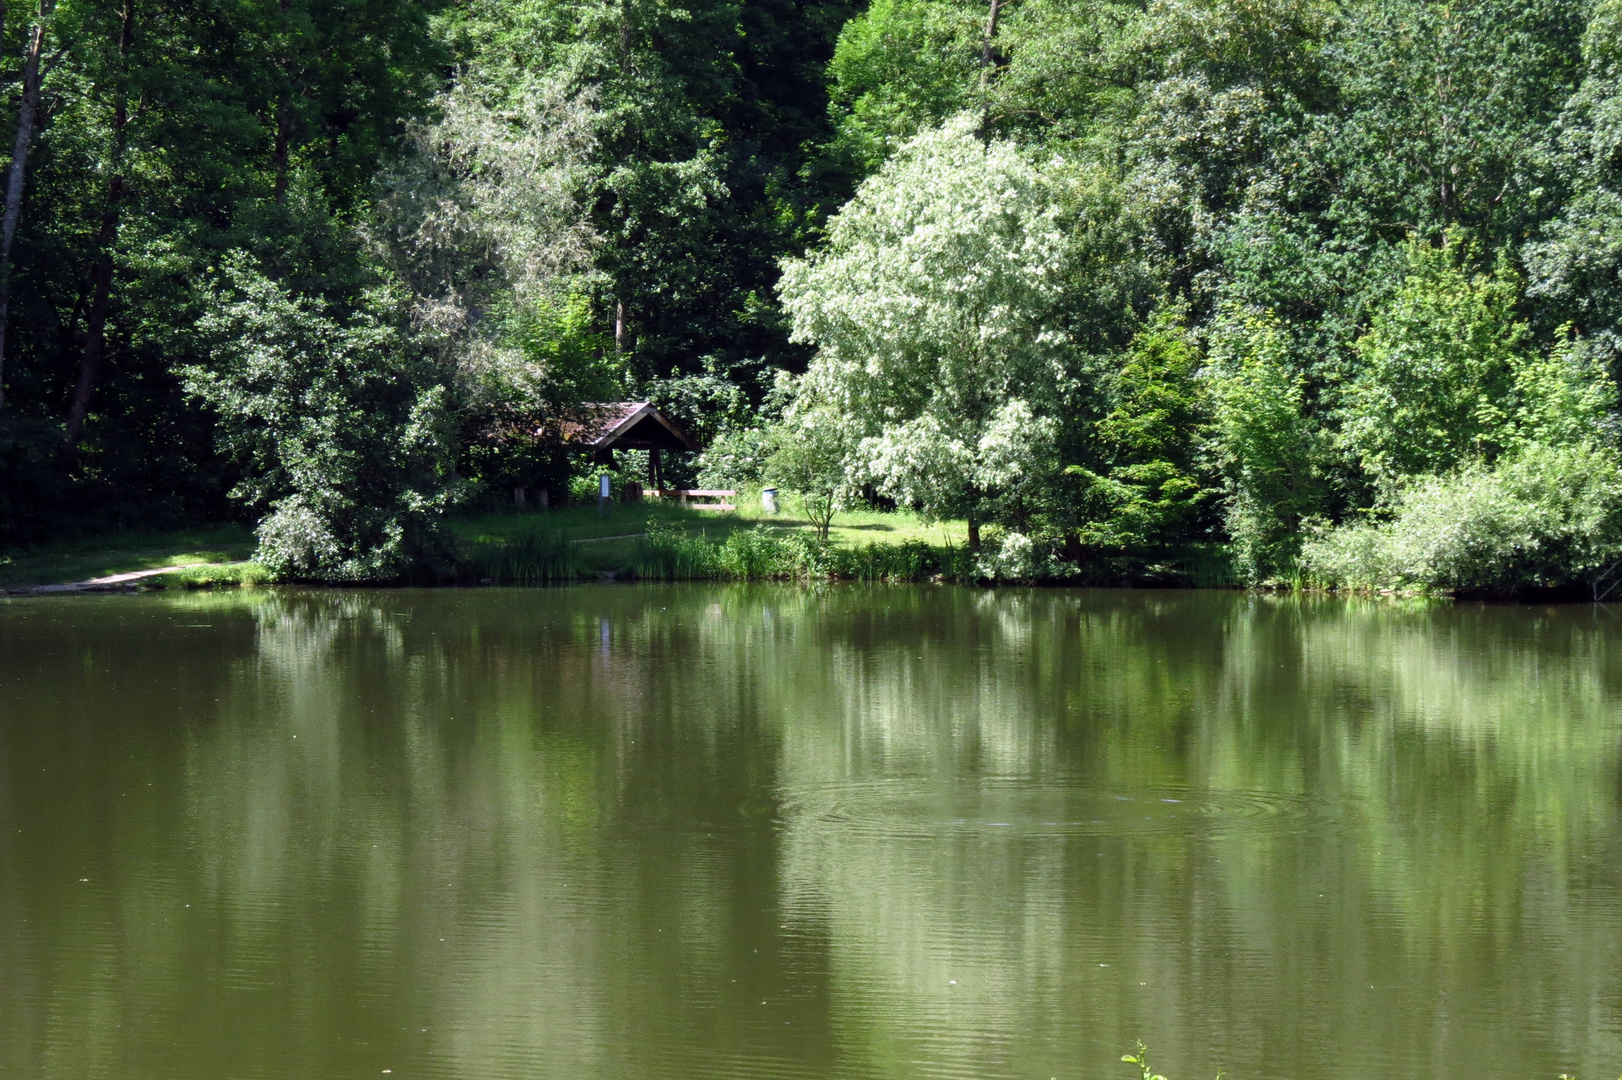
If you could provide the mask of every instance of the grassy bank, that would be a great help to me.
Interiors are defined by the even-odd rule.
[[[601,515],[594,506],[489,513],[452,519],[449,523],[461,560],[454,579],[463,583],[550,584],[584,580],[850,581],[1055,582],[1102,585],[1124,583],[1218,587],[1234,585],[1226,553],[1219,549],[1189,551],[1177,565],[1157,568],[1150,577],[1101,561],[1080,572],[1045,553],[1021,566],[993,564],[969,554],[965,522],[927,523],[909,512],[863,511],[837,515],[827,541],[820,540],[811,521],[791,509],[769,516],[754,502],[742,500],[736,513],[705,512],[659,501],[612,505]],[[148,589],[230,587],[270,583],[270,573],[251,560],[254,538],[244,527],[161,534],[121,534],[0,555],[0,592],[137,574],[144,576],[109,586]]]
[[[196,582],[237,583],[250,579],[263,579],[263,571],[247,562],[256,544],[250,531],[238,525],[167,533],[135,533],[113,534],[50,546],[43,545],[0,553],[0,589],[13,590],[35,586],[87,581],[110,576],[179,567],[175,573],[144,579],[148,583],[182,585]]]
[[[725,514],[687,509],[671,503],[650,501],[636,504],[613,504],[600,516],[594,506],[498,513],[453,519],[449,525],[464,555],[463,579],[535,584],[614,576],[664,579],[790,578],[810,576],[899,577],[922,580],[967,543],[963,522],[927,525],[912,514],[867,512],[840,515],[825,546],[816,542],[812,522],[793,512],[766,516],[756,504]],[[238,525],[167,533],[116,534],[0,553],[0,590],[13,591],[135,574],[150,574],[127,584],[139,588],[207,588],[269,583],[269,572],[250,560],[256,543],[251,531]]]
[[[490,514],[452,522],[464,552],[465,571],[471,578],[501,583],[532,584],[607,577],[665,580],[776,580],[842,578],[858,580],[924,580],[938,576],[957,577],[967,538],[963,522],[927,524],[910,513],[857,512],[837,516],[826,543],[819,541],[811,521],[789,510],[772,516],[745,502],[732,513],[698,511],[663,502],[611,505],[603,516],[593,507]]]

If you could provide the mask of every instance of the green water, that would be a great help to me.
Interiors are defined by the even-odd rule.
[[[1279,600],[1224,593],[601,586],[577,589],[40,598],[0,602],[0,1078],[332,1078],[1129,1077],[1118,1056],[1142,1036],[1175,1080],[1365,1078],[1612,1078],[1622,1071],[1622,616],[1589,606],[1534,608]]]

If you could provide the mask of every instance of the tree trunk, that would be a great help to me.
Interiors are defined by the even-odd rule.
[[[984,35],[980,63],[980,88],[984,91],[989,85],[990,79],[999,59],[994,46],[1002,0],[990,0],[988,19]]]
[[[4,404],[5,349],[9,327],[9,295],[11,276],[11,253],[20,215],[20,206],[26,171],[26,162],[34,129],[42,82],[41,62],[46,20],[54,11],[55,0],[40,0],[39,17],[29,36],[24,62],[23,85],[16,136],[6,190],[4,214],[0,221],[0,409]],[[3,36],[3,21],[0,21],[0,36]]]
[[[289,95],[285,90],[278,98],[274,155],[275,155],[274,202],[278,205],[285,205],[288,183],[291,128],[291,104]]]
[[[114,264],[114,250],[118,221],[118,206],[122,193],[122,177],[115,174],[111,182],[108,207],[104,214],[98,239],[102,252],[95,271],[92,302],[88,318],[88,334],[68,419],[63,454],[69,465],[76,456],[95,381],[98,375],[104,350],[105,328],[110,305]]]
[[[968,550],[972,552],[978,552],[981,546],[980,529],[980,522],[971,516],[968,520]]]
[[[276,130],[274,152],[274,202],[278,205],[285,205],[288,182],[290,149],[292,129],[292,100],[290,63],[285,60],[281,63],[283,88],[278,96],[276,110]],[[281,0],[280,5],[283,32],[287,32],[289,25],[290,0]],[[284,41],[284,46],[291,44]]]
[[[627,350],[627,336],[625,303],[622,299],[617,299],[615,312],[614,331],[615,349],[617,354],[623,355]]]
[[[991,137],[991,104],[989,92],[993,77],[1001,60],[994,44],[997,32],[1000,12],[1004,0],[989,0],[989,12],[982,43],[979,80],[980,116],[977,134],[981,142],[988,145]]]
[[[74,396],[70,408],[62,455],[64,467],[70,467],[76,457],[92,393],[103,359],[106,323],[111,304],[115,250],[124,184],[122,169],[128,124],[127,88],[121,84],[115,92],[113,123],[112,175],[98,239],[101,252],[94,279],[93,297],[87,322],[87,337]],[[133,44],[135,0],[125,0],[120,38],[121,78],[127,74],[127,60]]]

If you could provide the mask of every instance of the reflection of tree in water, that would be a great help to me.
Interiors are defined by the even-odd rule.
[[[1617,1009],[1591,1011],[1622,988],[1616,921],[1578,891],[1602,886],[1587,869],[1616,851],[1614,690],[1605,629],[1590,625],[1586,608],[1535,616],[1523,610],[1424,609],[1197,594],[1038,594],[1016,626],[1043,629],[976,644],[993,661],[967,675],[962,654],[947,655],[920,681],[901,659],[863,678],[864,707],[847,709],[822,740],[789,739],[784,783],[857,790],[883,777],[905,792],[940,780],[916,775],[915,761],[956,762],[959,789],[1016,771],[1034,786],[1217,797],[1207,828],[1013,841],[943,826],[934,840],[903,832],[916,801],[893,806],[898,836],[860,827],[874,800],[791,823],[786,850],[792,894],[829,924],[853,1033],[877,1014],[916,1017],[915,1040],[894,1050],[977,1071],[1019,1046],[1027,1072],[1053,1067],[1055,1059],[1028,1048],[1068,1044],[1070,1060],[1104,1062],[1133,1031],[1148,1031],[1186,1061],[1195,1048],[1233,1047],[1222,1063],[1242,1071],[1281,1067],[1304,1073],[1331,1061],[1389,1069],[1393,1024],[1443,1058],[1489,1066],[1510,1039],[1534,1061],[1562,1060],[1573,1046],[1592,1063],[1615,1059]],[[1007,736],[1034,718],[1057,736],[1050,753],[975,763],[966,747],[997,728]],[[907,711],[917,682],[932,680],[957,707]],[[1032,1005],[1042,999],[1067,1001],[1071,1023]],[[1014,709],[982,708],[989,679]],[[1305,802],[1236,797],[1249,793],[1295,794]],[[978,699],[950,688],[962,678],[981,689]],[[1504,1016],[1537,1017],[1506,1035]],[[958,977],[950,1004],[939,988]]]
[[[266,594],[140,601],[144,619],[213,624],[206,639],[125,628],[99,651],[100,676],[65,692],[83,738],[73,745],[38,734],[58,717],[14,685],[0,705],[39,722],[0,728],[0,797],[14,807],[42,792],[34,761],[73,779],[72,806],[34,820],[59,849],[122,876],[89,918],[60,899],[53,947],[122,958],[118,968],[56,970],[1,933],[3,970],[40,973],[0,990],[0,1021],[22,1049],[53,1044],[76,1075],[131,1058],[127,1045],[51,1036],[98,1017],[178,1000],[221,1039],[210,1060],[222,1072],[247,1053],[311,1075],[359,1069],[386,1046],[454,1075],[713,1074],[716,1060],[826,1075],[927,1073],[1049,1075],[1108,1068],[1132,1036],[1151,1035],[1171,1065],[1299,1072],[1496,1068],[1504,1059],[1591,1070],[1619,1054],[1617,894],[1617,691],[1607,629],[1586,609],[1423,608],[1196,593],[674,587],[529,591]],[[109,768],[167,793],[132,816],[99,812]],[[47,918],[48,903],[0,874],[0,914]],[[44,671],[82,626],[7,653]],[[14,838],[0,838],[0,865],[36,866]],[[171,906],[196,901],[190,924],[162,920]],[[52,1018],[30,1011],[48,982]],[[163,661],[165,690],[141,679]]]

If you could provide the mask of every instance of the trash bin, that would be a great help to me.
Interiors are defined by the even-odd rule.
[[[761,493],[762,508],[765,513],[775,514],[779,512],[778,495],[778,488],[764,488]]]

